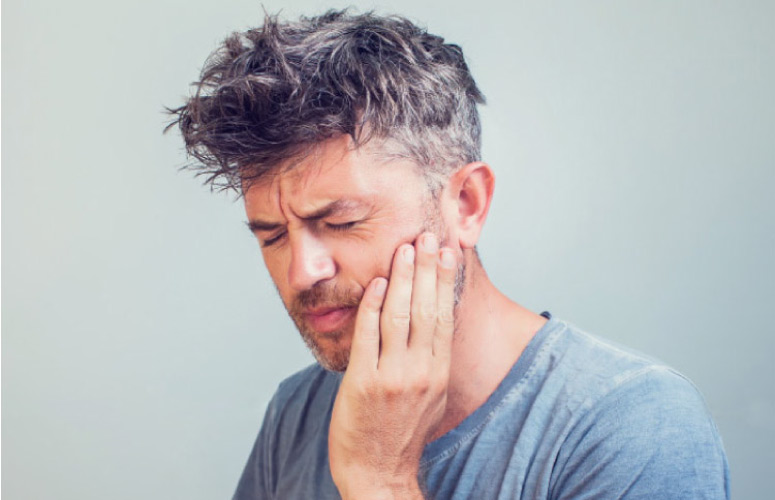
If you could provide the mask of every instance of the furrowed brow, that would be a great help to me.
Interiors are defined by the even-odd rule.
[[[365,204],[358,201],[339,199],[331,202],[305,215],[297,215],[298,218],[307,221],[316,221],[332,215],[340,215],[347,214],[356,210]],[[245,223],[251,232],[263,231],[268,232],[276,230],[285,226],[282,223],[270,222],[259,219],[252,219]]]
[[[280,228],[283,224],[267,222],[257,219],[253,219],[245,223],[251,232],[262,231],[272,231]]]
[[[305,215],[297,215],[302,219],[306,221],[316,221],[332,215],[339,215],[346,214],[355,210],[363,205],[362,203],[354,200],[346,200],[340,199],[329,203]]]

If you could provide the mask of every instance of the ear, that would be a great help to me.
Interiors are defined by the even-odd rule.
[[[451,176],[448,186],[450,199],[454,212],[452,213],[453,223],[460,246],[464,249],[472,248],[476,245],[488,213],[494,190],[495,176],[490,166],[482,162],[473,162],[462,167]]]

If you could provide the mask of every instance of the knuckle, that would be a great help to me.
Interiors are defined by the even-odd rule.
[[[434,374],[431,382],[432,390],[437,393],[446,393],[449,383],[449,375],[442,370],[437,370]]]
[[[349,380],[349,384],[354,394],[366,399],[372,399],[379,391],[379,386],[375,377],[368,374],[358,374],[360,375]]]
[[[432,386],[431,382],[430,377],[426,376],[422,376],[414,379],[411,385],[412,391],[416,394],[426,394],[431,390]]]
[[[433,394],[442,394],[446,390],[446,386],[443,382],[435,380],[430,384],[429,389],[429,391]]]
[[[431,303],[421,303],[418,308],[417,313],[421,321],[432,323],[436,320],[437,312],[435,305]]]
[[[394,399],[400,397],[404,392],[404,386],[402,380],[396,377],[390,377],[382,381],[381,388],[381,393],[388,399]]]
[[[446,327],[454,325],[454,319],[455,321],[454,313],[454,309],[451,307],[442,307],[438,312],[436,316],[436,321],[438,325],[442,327]]]
[[[389,313],[389,317],[391,325],[398,328],[404,328],[408,327],[410,320],[410,314],[407,312],[399,311]]]
[[[367,396],[371,396],[374,392],[374,385],[370,379],[364,378],[359,378],[355,381],[354,386],[356,393],[362,395]]]

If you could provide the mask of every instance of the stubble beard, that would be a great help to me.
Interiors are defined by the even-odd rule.
[[[324,369],[334,372],[345,372],[349,363],[351,345],[346,342],[349,334],[350,342],[354,333],[354,320],[347,329],[336,330],[322,334],[312,329],[305,319],[305,309],[317,307],[353,307],[357,310],[363,294],[363,289],[353,290],[343,289],[333,282],[326,281],[318,283],[308,290],[301,291],[293,300],[291,304],[285,304],[287,311],[297,327],[303,340],[317,361]],[[421,232],[430,231],[437,235],[442,247],[448,242],[448,232],[439,215],[435,200],[427,200],[426,212],[428,216],[424,222]],[[454,291],[454,316],[457,324],[458,307],[461,302],[466,278],[466,263],[462,259],[457,267]],[[336,349],[325,349],[320,345],[324,342],[335,345]]]
[[[334,372],[344,372],[348,367],[350,355],[350,344],[346,340],[352,338],[354,323],[347,328],[324,333],[316,332],[306,321],[304,315],[305,309],[318,306],[347,307],[358,308],[363,292],[344,290],[329,282],[321,282],[310,289],[302,292],[297,295],[290,306],[286,305],[289,314],[296,326],[304,342],[317,361],[324,369]],[[457,319],[457,312],[461,299],[465,281],[466,269],[465,263],[461,262],[458,266],[456,274],[454,301],[454,315]],[[323,342],[335,346],[328,350],[322,346]]]
[[[347,338],[348,329],[341,329],[323,333],[316,332],[305,320],[305,309],[319,307],[351,307],[357,309],[361,300],[363,291],[346,290],[331,282],[322,282],[315,285],[311,289],[300,292],[294,299],[290,306],[286,304],[286,309],[294,322],[303,340],[315,358],[322,367],[329,371],[344,372],[349,364],[350,344],[344,345]],[[334,349],[326,349],[322,347],[323,342],[334,345]]]

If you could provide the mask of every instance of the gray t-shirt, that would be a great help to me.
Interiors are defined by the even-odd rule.
[[[418,476],[427,498],[442,499],[720,499],[729,498],[729,470],[719,434],[697,389],[686,378],[664,365],[598,339],[561,320],[551,318],[535,336],[490,398],[453,430],[425,446]],[[340,499],[330,473],[327,455],[327,438],[331,412],[342,376],[313,365],[283,381],[270,403],[258,437],[234,496],[236,500],[269,499]]]

